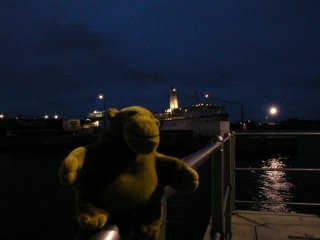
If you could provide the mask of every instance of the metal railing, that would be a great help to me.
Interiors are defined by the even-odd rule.
[[[232,212],[234,207],[235,193],[235,175],[234,171],[235,165],[235,154],[234,135],[230,135],[224,139],[220,138],[218,151],[215,151],[212,155],[211,163],[212,171],[211,177],[212,181],[211,198],[212,205],[211,210],[212,212],[211,217],[211,221],[210,238],[215,240],[222,239],[231,239],[231,226]]]
[[[203,164],[209,160],[211,160],[211,179],[212,183],[211,188],[211,199],[212,204],[211,209],[211,222],[210,220],[211,227],[210,234],[212,239],[231,239],[231,224],[232,212],[234,205],[234,198],[235,194],[234,187],[235,175],[233,169],[235,168],[234,141],[234,135],[229,135],[224,139],[219,137],[207,146],[192,154],[182,159],[195,169],[199,169]],[[165,226],[161,232],[159,240],[165,240]],[[164,227],[165,225],[165,218],[164,220]],[[170,195],[166,195],[167,198]]]

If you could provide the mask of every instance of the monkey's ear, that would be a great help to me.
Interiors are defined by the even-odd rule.
[[[114,108],[109,108],[106,113],[107,119],[109,119],[111,121],[114,119],[119,112],[120,111]]]

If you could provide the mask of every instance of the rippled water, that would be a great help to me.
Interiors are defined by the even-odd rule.
[[[257,181],[258,191],[258,195],[252,199],[263,201],[276,202],[289,202],[293,200],[292,189],[296,186],[291,181],[286,171],[264,171],[254,174],[253,178]],[[263,168],[272,168],[279,169],[287,167],[286,162],[289,158],[289,156],[283,156],[279,155],[262,161],[260,166]],[[288,212],[293,211],[284,204],[280,204],[272,205],[264,204],[257,208],[261,210],[265,210],[283,212]]]
[[[237,203],[237,209],[244,209],[264,211],[283,212],[294,212],[316,214],[320,214],[320,207],[305,206],[286,204],[291,202],[314,203],[320,203],[319,172],[283,171],[254,171],[250,171],[238,171],[236,174],[236,199],[245,201],[282,202],[279,204],[257,204]],[[260,168],[264,169],[269,168],[279,169],[286,168],[320,168],[320,162],[319,158],[320,154],[320,142],[318,138],[312,137],[301,137],[297,139],[297,148],[293,151],[285,153],[280,153],[274,150],[266,148],[266,150],[258,154],[253,154],[249,151],[244,153],[237,159],[236,166],[242,168]]]

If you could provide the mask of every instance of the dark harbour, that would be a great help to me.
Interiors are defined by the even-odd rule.
[[[79,230],[74,214],[73,193],[71,188],[60,186],[57,175],[58,168],[62,160],[72,148],[68,147],[38,147],[32,148],[0,149],[0,209],[1,213],[0,224],[0,239],[9,240],[25,238],[30,239],[67,240],[73,239]],[[320,202],[319,174],[311,173],[288,172],[284,173],[260,172],[248,171],[250,172],[236,172],[236,200],[270,200],[308,202]],[[179,192],[168,200],[167,239],[171,240],[180,239],[201,240],[204,234],[210,217],[210,199],[211,193],[210,162],[208,162],[199,169],[200,179],[200,187],[195,193],[187,193]],[[320,168],[320,137],[295,137],[293,147],[284,149],[278,148],[267,143],[262,147],[263,151],[258,152],[251,150],[237,149],[236,156],[236,167],[281,167]],[[268,205],[250,205],[238,204],[236,209],[243,209],[310,213],[320,215],[320,208],[298,207],[283,205],[277,207]],[[197,150],[190,148],[186,149],[160,148],[160,152],[180,157],[185,156]],[[244,140],[239,139],[239,144]]]

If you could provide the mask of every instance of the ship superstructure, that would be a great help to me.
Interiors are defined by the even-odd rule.
[[[177,109],[178,107],[178,101],[177,96],[176,89],[172,87],[170,93],[170,109]]]
[[[176,88],[171,88],[170,95],[170,104],[168,109],[162,112],[155,114],[156,118],[160,120],[161,125],[160,130],[163,131],[192,131],[196,135],[223,135],[229,132],[229,125],[228,116],[229,114],[224,112],[224,107],[213,103],[197,103],[189,106],[183,107],[178,107],[178,101],[176,92]]]

